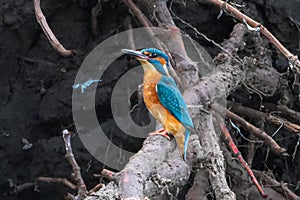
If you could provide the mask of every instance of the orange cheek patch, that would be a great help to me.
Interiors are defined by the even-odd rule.
[[[163,65],[167,64],[166,63],[165,59],[160,57],[154,59],[158,60],[162,65]]]

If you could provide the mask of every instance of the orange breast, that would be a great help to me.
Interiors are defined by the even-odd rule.
[[[143,96],[145,104],[151,114],[163,125],[164,129],[170,133],[172,133],[175,137],[179,132],[181,136],[185,129],[182,125],[168,110],[163,107],[159,100],[158,96],[156,92],[156,85],[159,81],[161,78],[161,74],[155,71],[151,71],[149,72],[145,72],[144,76],[143,91]]]

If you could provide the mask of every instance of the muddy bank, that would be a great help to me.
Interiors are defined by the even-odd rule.
[[[71,168],[64,158],[64,147],[60,131],[67,127],[74,131],[71,107],[72,87],[78,68],[91,49],[105,39],[121,31],[126,30],[124,19],[129,13],[126,6],[117,2],[104,3],[98,26],[98,34],[94,37],[91,32],[90,17],[90,9],[96,2],[84,0],[78,1],[62,0],[43,0],[41,4],[50,26],[60,41],[66,48],[75,49],[77,53],[76,57],[64,58],[57,54],[50,45],[36,21],[33,11],[33,5],[31,1],[17,0],[2,0],[0,8],[0,102],[0,156],[1,160],[0,171],[0,199],[62,199],[63,195],[68,189],[58,186],[42,185],[38,194],[30,189],[22,192],[16,196],[9,195],[7,178],[11,178],[16,184],[33,181],[36,176],[46,176],[61,177],[70,176]],[[299,47],[299,32],[298,28],[300,20],[299,3],[295,0],[286,1],[282,0],[278,1],[257,0],[247,2],[246,12],[269,28],[287,48],[297,55]],[[213,6],[187,1],[187,4],[175,3],[172,8],[176,14],[219,43],[229,36],[235,21],[229,16],[223,15],[218,21],[217,17],[219,10]],[[260,156],[255,157],[253,165],[256,169],[265,170],[272,169],[278,179],[296,185],[300,178],[299,153],[295,155],[295,160],[279,158],[272,154],[264,162],[267,152],[266,148],[258,149]],[[72,140],[75,154],[82,169],[82,173],[89,187],[94,186],[98,179],[92,177],[92,173],[99,173],[103,166],[90,155],[81,143],[79,138],[76,134]],[[110,124],[111,112],[108,108],[108,100],[114,81],[127,69],[123,69],[113,73],[110,83],[99,85],[97,100],[97,109],[101,114],[99,121]],[[213,57],[219,50],[213,45],[197,35],[185,25],[175,20],[180,28],[206,48]],[[269,44],[273,66],[280,72],[285,72],[289,63]],[[297,137],[289,137],[288,133],[284,132],[277,139],[288,138],[281,141],[283,146],[288,148],[289,153],[293,153]],[[254,94],[239,95],[238,90],[235,98],[246,104],[260,101],[259,97]],[[243,53],[247,55],[255,52],[255,43],[249,43]],[[136,151],[141,145],[141,141],[129,140],[132,151]],[[22,138],[26,138],[34,146],[27,150],[23,150]],[[280,97],[278,92],[264,101],[275,103]],[[291,106],[299,111],[299,102],[292,100]],[[117,137],[120,144],[128,138]],[[115,65],[123,65],[125,61],[121,60]],[[134,22],[134,28],[140,25]],[[293,76],[287,79],[292,82]],[[300,94],[291,94],[295,97]]]

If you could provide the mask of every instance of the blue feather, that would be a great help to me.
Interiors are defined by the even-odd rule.
[[[157,54],[158,57],[161,57],[165,59],[166,63],[166,66],[169,74],[170,67],[169,64],[169,59],[167,55],[168,54],[166,54],[162,51],[158,49],[154,48],[147,48],[145,49],[144,49],[140,52],[144,53],[146,52],[150,53],[154,54],[153,53]],[[156,68],[156,70],[160,72],[161,74],[166,76],[167,74],[164,69],[163,66],[158,60],[149,58],[148,61],[149,62]]]
[[[186,160],[186,156],[188,144],[189,139],[190,135],[190,133],[191,133],[189,129],[186,129],[185,134],[184,149],[184,160]]]
[[[157,84],[156,88],[158,97],[163,106],[179,121],[188,129],[194,128],[191,118],[190,118],[188,109],[186,104],[175,82],[172,77],[162,76],[162,78]]]

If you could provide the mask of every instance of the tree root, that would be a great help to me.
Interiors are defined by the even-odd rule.
[[[214,4],[220,7],[220,9],[224,9],[235,17],[242,22],[246,22],[248,26],[249,25],[254,28],[258,28],[259,31],[267,38],[268,38],[271,43],[278,48],[281,52],[292,64],[297,66],[299,68],[295,69],[299,74],[300,72],[300,62],[297,56],[293,54],[282,45],[279,40],[262,25],[251,18],[242,13],[234,7],[228,3],[224,1],[220,0],[207,0],[207,2]]]
[[[282,182],[281,183],[277,181],[265,173],[258,171],[254,170],[254,173],[264,181],[266,185],[270,185],[275,190],[284,195],[290,200],[300,200],[300,197],[298,196],[287,187],[287,184],[286,184]]]
[[[285,153],[288,151],[286,149],[281,147],[266,133],[262,130],[256,127],[245,120],[239,116],[221,106],[217,104],[213,104],[212,107],[215,111],[221,114],[226,113],[226,116],[231,119],[233,120],[255,135],[257,137],[261,139],[267,143],[269,147],[273,150],[273,152],[279,155],[287,156],[289,154]]]
[[[36,18],[42,29],[44,33],[48,39],[53,48],[61,55],[64,56],[71,56],[75,54],[75,51],[73,50],[66,50],[63,46],[57,39],[50,28],[42,11],[40,5],[40,0],[33,0],[35,13]]]

